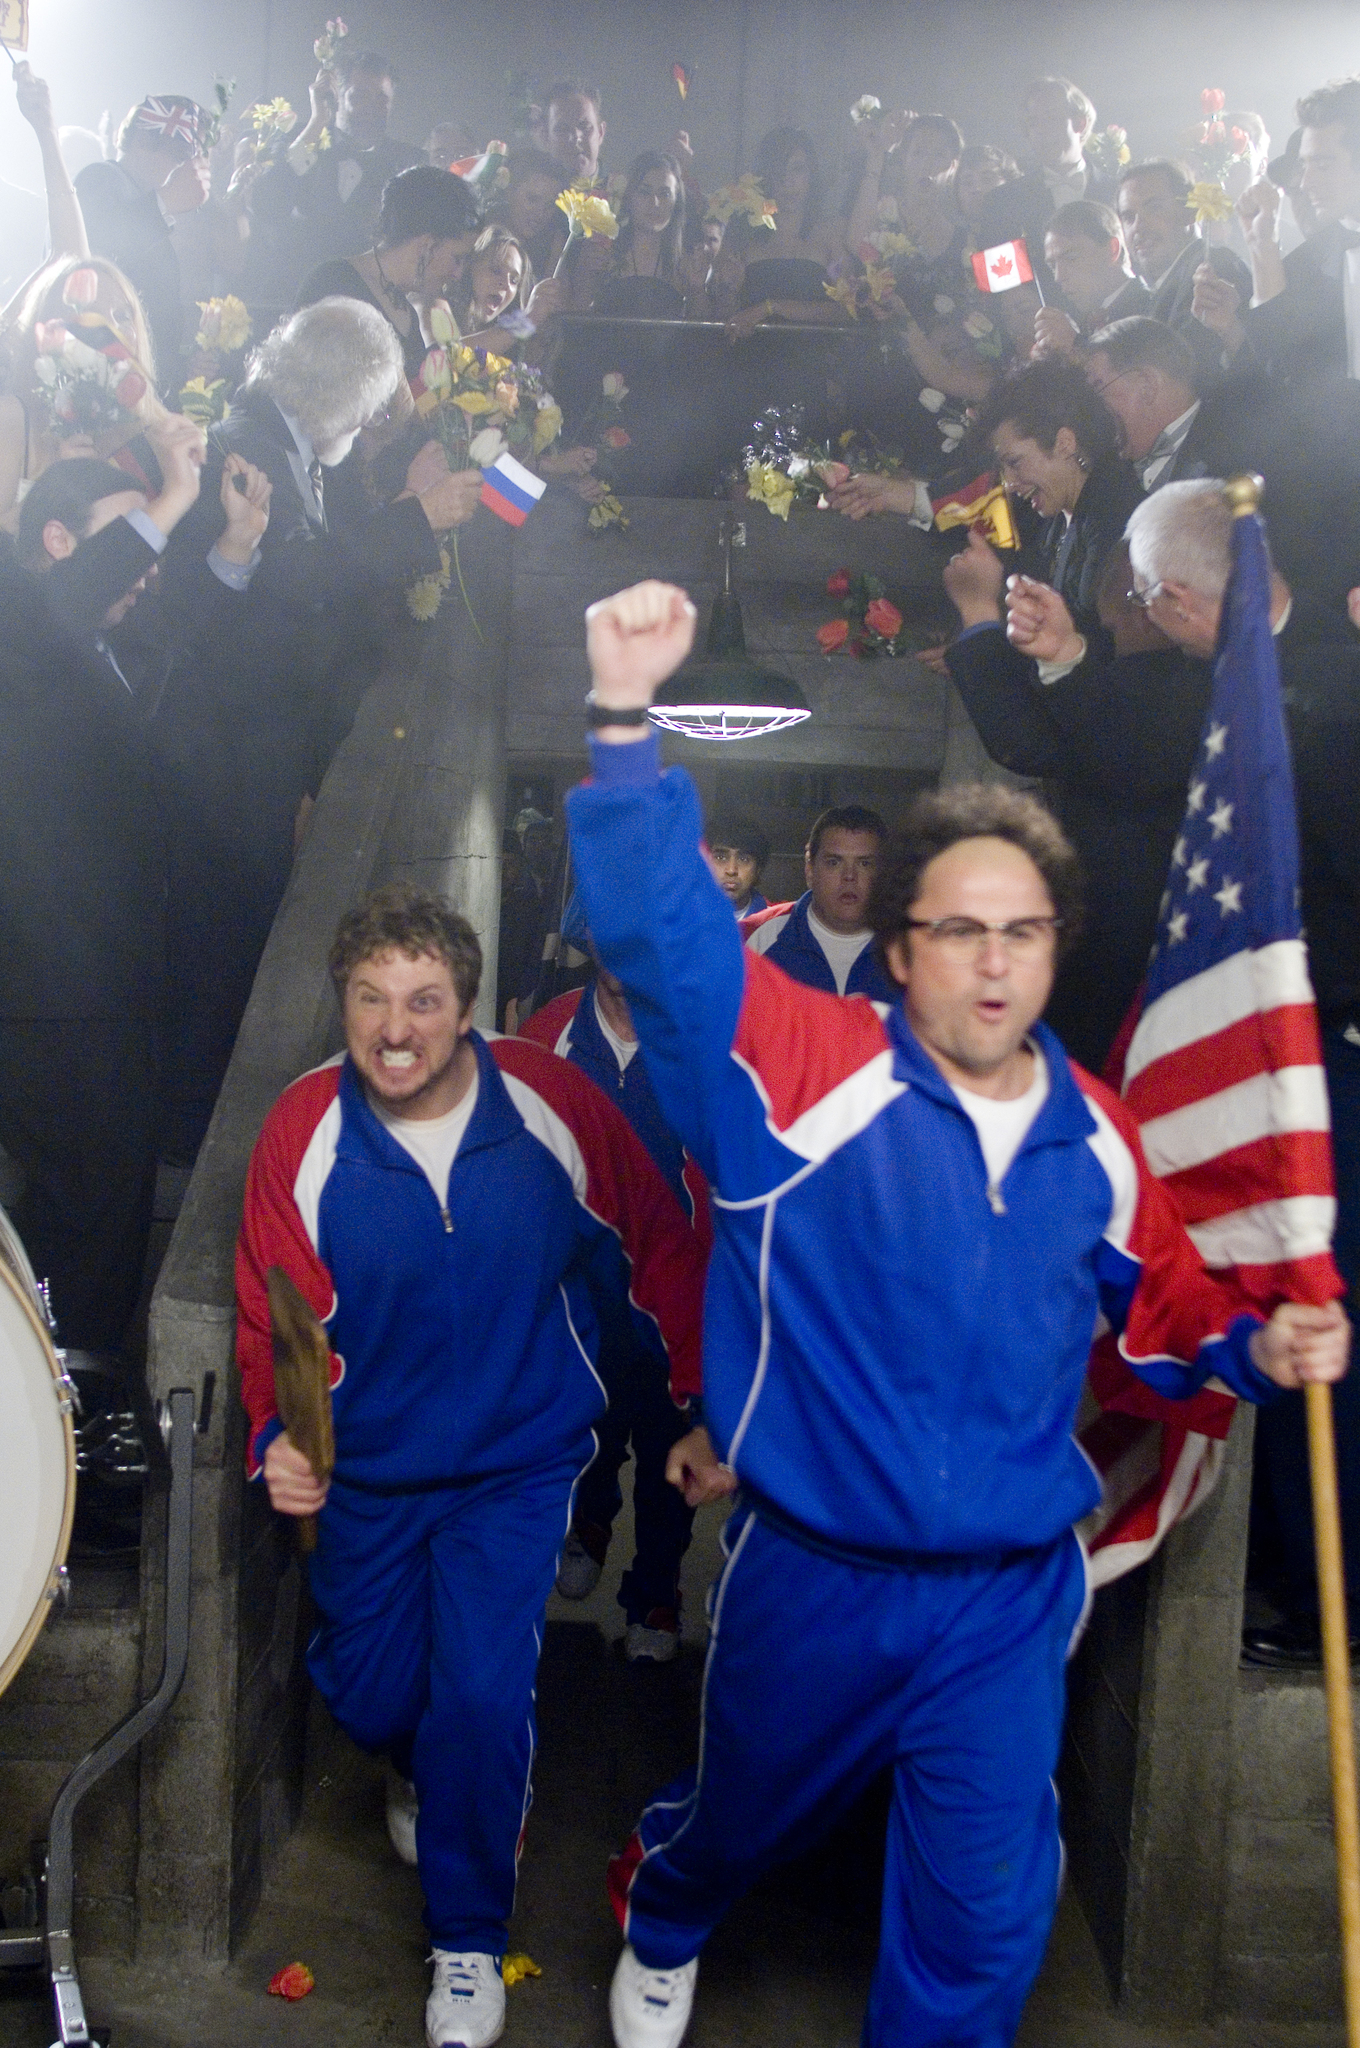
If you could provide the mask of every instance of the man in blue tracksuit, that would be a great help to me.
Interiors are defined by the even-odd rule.
[[[670,1662],[680,1646],[680,1567],[692,1535],[693,1511],[665,1475],[671,1446],[692,1426],[656,1376],[626,1369],[626,1354],[636,1341],[626,1310],[601,1308],[601,1357],[620,1355],[619,1393],[597,1431],[599,1450],[580,1484],[556,1586],[565,1599],[588,1598],[602,1575],[614,1522],[623,1504],[618,1476],[632,1442],[635,1555],[621,1582],[618,1599],[626,1614],[626,1661]],[[599,969],[586,987],[567,992],[538,1010],[518,1035],[544,1045],[582,1071],[618,1105],[697,1232],[705,1253],[710,1239],[707,1193],[701,1175],[662,1116],[624,994],[614,977]],[[563,920],[563,939],[577,948],[590,950],[590,939],[575,896]]]
[[[544,1616],[579,1474],[590,1463],[606,1392],[597,1373],[597,1301],[613,1298],[634,1326],[633,1369],[643,1360],[682,1397],[697,1386],[701,1262],[693,1232],[622,1115],[583,1075],[534,1044],[481,1038],[471,1027],[482,957],[473,929],[443,902],[406,884],[390,884],[343,920],[332,956],[348,1051],[289,1087],[266,1119],[248,1174],[237,1269],[238,1346],[252,1466],[282,1513],[320,1516],[309,1580],[318,1615],[308,1668],[334,1716],[358,1744],[389,1756],[419,1802],[414,1836],[435,1968],[425,2021],[428,2048],[489,2048],[505,2024],[501,1965],[528,1807],[534,1744],[534,1684]],[[285,1431],[275,1406],[268,1272],[282,1267],[322,1321],[329,1343],[336,1460],[328,1489]]]
[[[811,829],[804,857],[806,892],[794,905],[761,918],[746,941],[753,951],[767,955],[786,974],[803,985],[840,994],[865,994],[875,1001],[895,1002],[896,988],[876,957],[866,919],[867,904],[885,832],[884,821],[877,812],[859,804],[832,807],[821,814]]]
[[[864,2036],[866,2048],[1008,2048],[1042,1955],[1056,1900],[1061,1852],[1051,1777],[1060,1748],[1065,1658],[1086,1606],[1084,1559],[1072,1525],[1097,1505],[1099,1482],[1071,1436],[1092,1337],[1103,1314],[1132,1367],[1162,1395],[1189,1395],[1213,1373],[1247,1399],[1345,1370],[1347,1327],[1342,1311],[1283,1304],[1265,1325],[1204,1269],[1118,1098],[1071,1063],[1040,1019],[1060,948],[1082,921],[1076,860],[1051,817],[1030,799],[981,785],[926,797],[881,860],[867,914],[901,997],[890,1011],[794,985],[737,942],[728,905],[702,861],[697,796],[682,770],[661,775],[645,706],[690,648],[694,613],[682,591],[647,583],[591,609],[593,779],[567,799],[577,873],[599,954],[625,985],[664,1113],[709,1175],[716,1231],[705,1306],[705,1420],[671,1455],[692,1500],[741,1483],[714,1609],[698,1768],[657,1798],[610,1876],[627,1939],[610,1994],[617,2048],[676,2048],[688,2025],[700,1949],[725,1910],[767,1867],[816,1839],[884,1766],[894,1770],[879,1955]]]

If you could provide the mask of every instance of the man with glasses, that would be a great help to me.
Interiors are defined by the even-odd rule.
[[[610,1995],[617,2048],[677,2048],[689,2024],[700,1950],[725,1911],[769,1868],[819,1837],[885,1766],[894,1770],[880,1950],[864,2041],[871,2048],[999,2048],[1013,2039],[1054,1913],[1061,1855],[1051,1778],[1061,1737],[1064,1661],[1086,1607],[1085,1571],[1072,1526],[1096,1504],[1099,1483],[1071,1437],[1090,1341],[1103,1313],[1135,1368],[1163,1394],[1188,1395],[1213,1372],[1250,1398],[1344,1370],[1346,1331],[1340,1311],[1284,1307],[1263,1327],[1204,1271],[1117,1098],[1071,1064],[1040,1019],[1059,952],[1081,926],[1078,865],[1054,820],[1033,800],[994,786],[955,787],[918,800],[906,830],[885,844],[868,908],[876,952],[900,994],[888,1010],[793,986],[739,944],[728,903],[701,857],[698,797],[683,770],[662,774],[646,707],[691,648],[696,613],[683,591],[650,582],[594,606],[588,616],[593,779],[567,798],[577,872],[599,953],[624,982],[663,1109],[711,1178],[716,1243],[706,1299],[704,1425],[675,1447],[670,1465],[694,1504],[741,1485],[714,1604],[699,1768],[660,1795],[610,1874],[627,1939]]]

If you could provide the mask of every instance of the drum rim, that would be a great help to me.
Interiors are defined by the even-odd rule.
[[[33,1614],[11,1651],[0,1663],[0,1696],[4,1693],[26,1659],[55,1605],[55,1590],[69,1550],[75,1511],[76,1481],[76,1440],[70,1405],[59,1408],[65,1444],[66,1464],[66,1495],[57,1549]],[[0,1282],[14,1295],[39,1340],[56,1389],[60,1389],[64,1376],[47,1327],[17,1274],[13,1272],[7,1261],[0,1259]]]

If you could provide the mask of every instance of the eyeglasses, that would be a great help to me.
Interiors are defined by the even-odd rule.
[[[1007,954],[1014,960],[1037,957],[1061,928],[1064,920],[1054,915],[1003,921],[981,921],[963,917],[948,917],[930,920],[907,919],[907,929],[924,931],[947,957],[963,961],[979,957],[985,949],[989,936],[998,935]]]
[[[1145,589],[1130,588],[1125,594],[1128,603],[1146,612],[1163,593],[1165,586],[1163,581],[1159,581]]]

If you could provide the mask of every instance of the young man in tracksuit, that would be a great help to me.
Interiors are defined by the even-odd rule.
[[[804,857],[806,892],[796,903],[771,907],[756,917],[741,912],[742,928],[753,951],[769,956],[789,977],[805,985],[843,995],[866,994],[873,1000],[894,1001],[894,986],[875,953],[864,915],[885,832],[884,822],[878,813],[856,803],[825,810],[812,826]]]
[[[1091,1339],[1103,1313],[1139,1374],[1162,1394],[1187,1395],[1213,1373],[1247,1398],[1345,1370],[1346,1324],[1340,1310],[1283,1305],[1265,1326],[1204,1270],[1118,1099],[1071,1063],[1040,1018],[1058,946],[1081,922],[1076,858],[1042,807],[1007,791],[975,786],[922,799],[910,828],[885,851],[869,909],[879,951],[904,993],[890,1010],[791,985],[741,943],[699,851],[700,808],[683,771],[661,775],[644,708],[690,647],[694,613],[682,591],[645,583],[588,614],[594,778],[567,799],[576,871],[599,954],[626,986],[662,1109],[709,1176],[716,1230],[705,1309],[704,1426],[671,1454],[693,1500],[741,1483],[714,1609],[698,1770],[659,1796],[610,1874],[627,1939],[610,1995],[618,2048],[675,2048],[687,2027],[700,1949],[720,1917],[764,1869],[818,1837],[883,1766],[895,1769],[879,1955],[864,2038],[867,2048],[1003,2048],[1012,2040],[1051,1925],[1061,1861],[1054,1790],[1067,1653],[1086,1606],[1084,1559],[1072,1525],[1096,1505],[1099,1482],[1071,1437]]]
[[[647,1364],[681,1399],[696,1386],[702,1263],[692,1230],[620,1112],[578,1071],[530,1043],[484,1040],[471,1026],[482,960],[472,928],[437,898],[395,883],[344,919],[332,955],[348,1052],[288,1088],[267,1119],[250,1164],[237,1265],[239,1352],[253,1472],[261,1471],[277,1510],[321,1516],[310,1578],[320,1622],[308,1655],[312,1676],[336,1719],[362,1747],[387,1753],[418,1799],[415,1843],[436,1967],[425,2019],[428,2048],[485,2048],[503,2029],[502,1960],[530,1791],[534,1685],[543,1621],[578,1477],[591,1460],[606,1393],[596,1372],[597,1300],[613,1298],[635,1323],[634,1368]],[[284,1432],[275,1408],[267,1275],[282,1266],[323,1321],[330,1344],[336,1463],[328,1491]]]
[[[632,1441],[635,1555],[617,1594],[626,1616],[625,1655],[628,1661],[671,1662],[679,1646],[681,1564],[692,1534],[693,1511],[665,1475],[669,1451],[691,1425],[655,1376],[626,1370],[617,1373],[621,1391],[598,1430],[599,1451],[580,1485],[556,1586],[566,1599],[586,1599],[600,1580],[615,1519],[623,1503],[618,1478]],[[578,1067],[618,1105],[697,1232],[706,1257],[711,1237],[706,1188],[701,1174],[661,1115],[622,986],[598,966],[590,982],[551,1001],[533,1016],[520,1032]],[[636,1343],[628,1318],[618,1313],[604,1319],[601,1356]],[[570,945],[589,950],[591,941],[582,917],[570,924],[570,905],[562,936]]]

